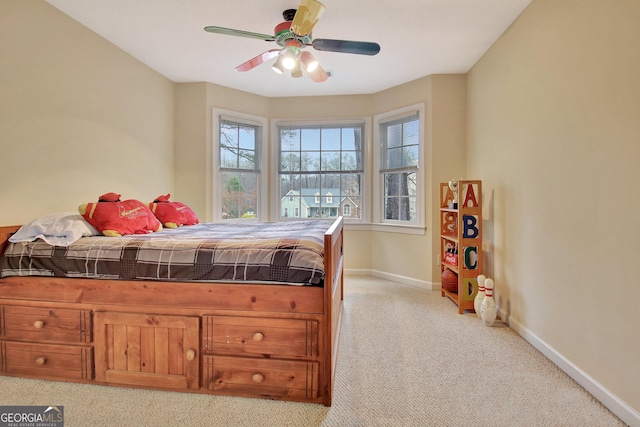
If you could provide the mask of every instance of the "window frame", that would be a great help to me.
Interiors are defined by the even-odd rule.
[[[343,118],[339,119],[271,119],[271,139],[273,147],[270,151],[272,169],[269,175],[272,198],[270,210],[270,218],[275,221],[282,221],[295,220],[296,218],[280,216],[281,204],[281,198],[279,180],[280,148],[279,131],[280,127],[289,127],[330,126],[334,125],[339,126],[354,124],[362,125],[362,159],[363,169],[361,186],[360,190],[361,218],[344,218],[345,223],[370,223],[371,219],[369,204],[370,196],[371,168],[369,164],[371,141],[371,117],[355,117],[348,119]],[[304,220],[308,219],[299,217],[298,220]],[[321,199],[324,195],[319,195]]]
[[[373,174],[375,172],[373,195],[374,206],[373,211],[373,224],[398,229],[424,231],[426,227],[425,208],[426,202],[427,184],[425,178],[425,146],[426,142],[425,133],[425,108],[423,102],[383,113],[374,116],[373,129],[375,145]],[[384,148],[381,133],[381,125],[414,115],[418,114],[418,164],[416,170],[416,221],[385,219],[384,211],[385,207],[385,184],[384,180],[386,171],[382,165],[385,158]]]
[[[222,190],[221,186],[222,178],[222,173],[226,171],[220,168],[220,121],[228,121],[260,128],[258,146],[255,147],[259,157],[255,172],[239,169],[243,173],[255,173],[257,177],[257,207],[255,219],[224,219],[225,221],[252,220],[265,221],[269,220],[268,215],[268,190],[269,178],[264,176],[268,173],[269,144],[268,119],[263,117],[228,110],[213,108],[212,113],[212,171],[211,187],[212,201],[212,221],[222,221]]]

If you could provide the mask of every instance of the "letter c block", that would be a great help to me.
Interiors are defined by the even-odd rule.
[[[465,268],[469,270],[475,270],[478,266],[478,248],[473,246],[468,246],[470,247],[465,247],[464,252],[464,258]]]

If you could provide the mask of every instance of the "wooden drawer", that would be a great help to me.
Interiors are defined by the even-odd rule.
[[[279,319],[215,316],[203,316],[202,348],[204,353],[243,355],[265,355],[269,357],[298,358],[314,358],[318,356],[318,322],[314,320],[294,319]]]
[[[287,397],[301,399],[312,399],[318,397],[318,362],[312,362],[219,356],[218,356],[203,356],[203,388],[224,394],[230,394],[259,397],[270,397],[274,398]]]
[[[41,378],[54,377],[64,379],[90,379],[94,378],[93,363],[93,347],[44,344],[34,344],[18,342],[1,342],[0,344],[0,365],[2,372],[30,376],[37,376]]]
[[[90,310],[82,310],[39,307],[30,307],[6,305],[0,307],[0,334],[3,338],[24,341],[83,343],[90,343],[92,339],[92,322]]]

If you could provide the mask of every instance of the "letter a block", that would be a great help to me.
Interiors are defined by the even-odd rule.
[[[476,197],[473,184],[468,184],[467,186],[466,184],[466,188],[464,191],[464,201],[462,205],[462,206],[467,207],[478,207],[478,203]]]

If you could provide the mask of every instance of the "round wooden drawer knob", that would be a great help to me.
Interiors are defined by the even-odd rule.
[[[255,341],[262,341],[264,339],[264,335],[262,333],[258,332],[257,332],[253,334],[252,339]]]
[[[38,320],[34,322],[33,326],[38,329],[42,329],[45,324],[45,322],[41,320]]]
[[[256,383],[260,383],[264,381],[264,377],[263,375],[259,373],[255,373],[252,377],[253,381]]]
[[[192,349],[189,349],[186,353],[186,359],[189,361],[191,361],[195,359],[196,352]]]
[[[42,356],[39,357],[35,359],[35,363],[38,365],[43,365],[45,364],[47,360],[46,357]]]

